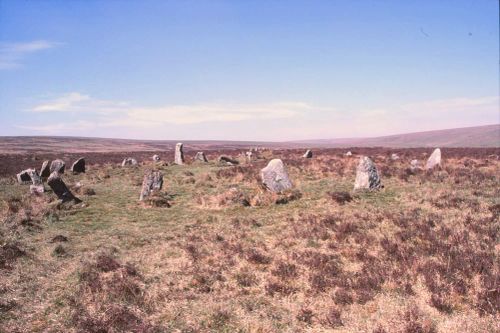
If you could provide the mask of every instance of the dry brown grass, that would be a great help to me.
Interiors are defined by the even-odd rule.
[[[53,195],[29,196],[23,187],[2,179],[0,245],[0,324],[5,331],[130,332],[494,332],[500,315],[498,244],[500,201],[499,162],[475,150],[449,157],[443,150],[445,162],[442,168],[433,172],[412,171],[407,168],[416,151],[397,150],[401,160],[390,161],[390,151],[370,151],[382,175],[385,188],[378,192],[351,192],[357,158],[319,150],[313,159],[302,159],[300,151],[260,152],[261,159],[248,164],[230,167],[216,165],[157,166],[165,175],[164,191],[158,196],[167,200],[168,206],[151,204],[146,208],[138,202],[142,171],[148,164],[134,168],[120,168],[114,165],[90,166],[86,175],[65,175],[65,180],[72,189],[77,182],[84,184],[80,189],[85,205],[62,207],[53,202]],[[280,156],[287,165],[295,190],[278,195],[265,192],[259,184],[258,171],[266,162],[262,156]]]

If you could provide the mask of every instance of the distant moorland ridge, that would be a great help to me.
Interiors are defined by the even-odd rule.
[[[313,147],[331,148],[354,147],[380,147],[399,148],[422,147],[500,147],[500,124],[491,125],[410,133],[376,137],[362,138],[346,138],[309,140],[278,142],[206,140],[144,140],[73,137],[51,136],[0,136],[0,153],[65,152],[104,152],[173,150],[176,142],[181,141],[193,149],[205,150],[220,149],[236,149],[244,147],[294,148]]]

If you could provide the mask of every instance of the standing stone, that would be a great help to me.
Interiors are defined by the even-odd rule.
[[[272,159],[265,168],[261,169],[260,175],[262,180],[263,185],[270,191],[273,192],[278,193],[291,188],[293,186],[286,169],[281,159]]]
[[[57,196],[63,203],[71,201],[73,201],[80,204],[81,200],[74,196],[60,177],[60,176],[58,172],[52,172],[48,179],[48,184]]]
[[[307,150],[302,157],[305,158],[312,158],[313,156],[313,154],[311,150]]]
[[[43,178],[48,178],[50,175],[50,168],[49,163],[51,162],[47,160],[43,162],[40,172],[40,176]]]
[[[252,151],[249,151],[245,152],[245,157],[247,162],[251,162],[253,159],[254,155]]]
[[[381,183],[379,175],[375,165],[371,159],[366,156],[362,156],[359,161],[356,176],[354,188],[355,190],[360,189],[378,189],[381,187]]]
[[[431,155],[427,161],[426,166],[426,170],[428,170],[432,169],[441,165],[441,150],[438,148],[436,148]]]
[[[238,165],[239,163],[239,161],[233,159],[227,156],[221,155],[220,157],[219,155],[218,162],[220,163],[224,163],[228,165]]]
[[[394,153],[392,154],[391,155],[391,160],[398,160],[399,158],[398,154]]]
[[[122,163],[122,167],[131,166],[136,166],[138,164],[136,159],[128,157],[129,158],[125,158]]]
[[[206,163],[208,162],[208,160],[204,153],[205,152],[197,152],[195,156],[195,161],[198,161]]]
[[[162,190],[163,180],[163,176],[161,172],[159,171],[150,171],[149,173],[144,176],[140,195],[140,201],[142,201],[146,198],[150,196],[153,192]]]
[[[85,173],[85,160],[84,158],[80,158],[74,162],[71,167],[71,171],[75,174],[80,173]]]
[[[352,152],[350,151],[349,151],[344,155],[347,156],[352,156]]]
[[[16,175],[18,183],[23,184],[25,184],[32,181],[30,174],[32,174],[32,172],[37,172],[33,169],[27,169],[22,171]]]
[[[159,155],[155,155],[157,154],[153,155],[152,159],[154,159],[152,160],[156,162],[160,161],[160,159]]]
[[[65,162],[60,159],[56,159],[51,162],[50,168],[50,172],[51,174],[56,171],[57,172],[61,174],[63,174],[65,170]]]
[[[185,161],[184,158],[183,148],[183,144],[181,143],[177,143],[175,149],[175,158],[174,163],[178,165],[183,165]]]

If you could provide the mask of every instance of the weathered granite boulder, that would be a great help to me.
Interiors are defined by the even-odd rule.
[[[65,162],[60,159],[56,159],[51,162],[50,168],[50,172],[51,174],[56,171],[57,172],[61,174],[63,174],[65,170]]]
[[[219,155],[218,162],[220,163],[224,163],[228,165],[238,165],[239,163],[239,161],[233,159],[227,156],[223,155],[221,155],[220,157]]]
[[[18,183],[22,184],[26,184],[30,182],[32,182],[31,174],[34,172],[36,172],[36,170],[32,169],[27,169],[22,171],[16,175]]]
[[[305,158],[312,158],[313,156],[313,154],[311,150],[307,150],[302,157]]]
[[[399,154],[394,153],[392,154],[391,155],[391,160],[395,161],[393,160],[398,160],[401,158],[397,155]]]
[[[85,173],[86,168],[85,165],[85,160],[82,156],[82,158],[80,158],[73,163],[71,167],[71,171],[75,174],[80,173]]]
[[[359,162],[357,169],[355,183],[354,188],[355,190],[360,189],[379,189],[381,186],[381,181],[377,170],[375,165],[371,159],[366,156],[361,156]]]
[[[417,159],[413,159],[410,163],[410,168],[413,172],[414,171],[420,168],[420,164],[418,160]]]
[[[142,201],[151,195],[153,192],[161,190],[163,185],[163,176],[161,172],[159,171],[151,171],[144,176],[140,195],[140,201]]]
[[[441,150],[438,148],[436,148],[431,155],[427,161],[426,166],[426,170],[430,170],[435,168],[436,167],[440,167],[441,163]]]
[[[136,159],[128,157],[129,158],[125,158],[122,162],[122,167],[131,166],[136,166],[138,164]]]
[[[260,175],[262,180],[263,185],[270,191],[273,192],[278,193],[292,188],[293,185],[291,181],[287,172],[286,168],[281,159],[272,159],[265,168],[261,169]]]
[[[156,162],[160,161],[160,159],[159,155],[155,154],[156,155],[153,155],[152,159],[154,159],[152,160]]]
[[[82,201],[81,200],[74,196],[68,188],[61,178],[59,173],[57,172],[52,172],[50,176],[49,177],[47,182],[50,187],[57,196],[63,203],[71,201],[74,201],[74,203],[79,203]]]
[[[183,148],[183,144],[181,143],[177,143],[175,149],[175,156],[174,163],[178,165],[183,165],[185,162]]]
[[[208,161],[207,157],[205,156],[204,152],[197,152],[194,159],[196,160],[194,161],[197,161],[207,163]]]
[[[345,153],[345,156],[352,156],[353,155],[351,151],[347,151],[349,152]]]
[[[40,172],[40,176],[43,178],[48,178],[50,175],[50,161],[47,160],[43,162]]]

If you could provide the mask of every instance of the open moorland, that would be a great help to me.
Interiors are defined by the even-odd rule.
[[[159,153],[161,162],[152,162],[152,151],[85,153],[34,152],[0,156],[0,332],[399,332],[498,332],[500,316],[499,230],[500,226],[500,148],[444,148],[441,167],[430,171],[409,169],[411,159],[425,161],[433,149],[352,148],[353,156],[345,156],[346,149],[316,149],[312,159],[302,158],[303,150],[285,149],[261,150],[251,163],[239,155],[245,150],[206,151],[209,163],[193,162],[196,150],[186,145],[186,165],[173,165],[173,151]],[[49,188],[42,194],[30,194],[28,185],[17,184],[15,174],[28,166],[39,168],[44,159],[63,158],[68,166],[80,155],[87,160],[87,172],[75,175],[67,170],[61,177],[82,203],[62,205]],[[261,184],[259,172],[273,157],[282,159],[293,183],[293,189],[280,194],[269,193]],[[380,174],[383,188],[377,191],[353,191],[356,168],[360,155],[371,156]],[[138,201],[144,174],[149,170],[160,170],[164,178],[163,189],[154,200]],[[230,166],[215,162],[221,153],[240,159],[240,165]],[[121,160],[128,155],[140,161],[138,166],[121,167]],[[389,157],[395,152],[401,157],[395,161]]]

